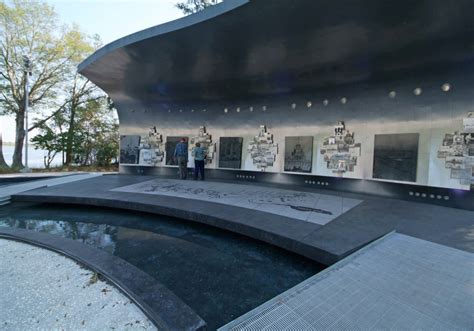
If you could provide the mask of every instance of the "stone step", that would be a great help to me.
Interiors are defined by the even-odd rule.
[[[6,205],[10,203],[11,201],[11,196],[0,196],[0,206]]]

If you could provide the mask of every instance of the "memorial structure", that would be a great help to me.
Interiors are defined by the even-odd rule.
[[[421,2],[406,0],[397,1],[361,0],[334,2],[307,0],[227,0],[201,12],[124,37],[98,50],[79,66],[79,71],[104,90],[113,100],[118,112],[122,139],[120,171],[124,173],[149,174],[175,174],[172,152],[177,141],[183,136],[189,141],[205,141],[210,153],[206,165],[209,178],[277,182],[296,185],[321,185],[328,188],[442,201],[472,193],[474,182],[474,95],[471,90],[474,83],[474,2],[470,0]],[[148,135],[153,141],[140,142]]]

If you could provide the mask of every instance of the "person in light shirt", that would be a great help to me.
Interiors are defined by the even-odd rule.
[[[198,176],[200,173],[201,180],[205,180],[204,171],[204,167],[205,163],[206,153],[204,148],[202,148],[200,143],[196,143],[196,144],[192,151],[192,155],[194,159],[195,164],[194,173],[194,180],[198,180]]]

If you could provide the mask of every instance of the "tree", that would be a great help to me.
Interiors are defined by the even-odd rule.
[[[2,133],[0,133],[0,170],[3,169],[8,168],[8,166],[5,161],[3,155],[3,146]]]
[[[202,10],[208,7],[216,4],[222,1],[223,0],[187,0],[180,2],[176,3],[175,7],[179,9],[186,15],[192,14]]]
[[[91,99],[78,108],[76,112],[77,119],[74,138],[73,146],[74,162],[83,165],[91,165],[106,166],[118,160],[119,141],[118,120],[111,111],[111,106],[107,103],[107,99],[102,98],[100,99]]]
[[[32,112],[44,118],[28,128],[28,132],[38,127],[64,109],[70,101],[65,99],[61,89],[76,74],[76,64],[93,51],[93,47],[87,37],[75,26],[69,27],[56,25],[57,17],[52,7],[44,3],[32,1],[11,0],[11,7],[2,1],[0,5],[0,115],[14,115],[16,126],[15,145],[13,157],[12,168],[22,168],[22,153],[25,134],[25,98],[28,97],[29,102]],[[32,64],[31,86],[28,96],[25,95],[26,73],[23,61],[23,56],[28,56]]]
[[[88,80],[76,73],[71,89],[69,91],[68,115],[68,128],[66,138],[66,155],[65,164],[68,165],[72,162],[73,152],[73,144],[75,135],[77,134],[76,129],[77,121],[76,114],[80,106],[95,100],[105,99],[105,96],[101,94],[97,91],[97,87]]]
[[[39,126],[39,133],[35,137],[31,139],[32,143],[35,145],[35,149],[41,149],[47,151],[47,155],[44,158],[44,164],[45,168],[49,168],[55,157],[59,153],[63,152],[65,145],[65,135],[63,131],[62,133],[62,128],[65,123],[66,122],[62,113],[57,113],[48,123],[44,123]]]
[[[65,159],[63,156],[63,164],[68,165],[73,164],[85,166],[91,165],[106,166],[118,161],[119,140],[118,119],[115,112],[110,103],[110,99],[100,96],[98,97],[90,97],[75,103],[75,107],[68,106],[65,111],[57,114],[51,119],[41,125],[40,133],[32,140],[38,148],[45,149],[49,151],[45,159],[45,166],[48,167],[54,157],[59,153],[66,154]]]

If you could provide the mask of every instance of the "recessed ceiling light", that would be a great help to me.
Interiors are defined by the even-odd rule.
[[[448,83],[444,83],[446,84],[443,84],[441,88],[442,90],[442,91],[446,92],[450,91],[451,87],[452,86]]]
[[[228,108],[225,108],[224,111],[224,113],[228,113]]]
[[[390,91],[389,94],[390,99],[391,98],[395,98],[397,94],[396,93],[395,91]]]
[[[239,113],[241,109],[239,108],[241,107],[237,107],[236,112]]]
[[[253,112],[254,109],[253,106],[250,106],[249,109],[250,112]]]
[[[328,98],[327,100],[326,98],[323,102],[324,107],[325,106],[328,106],[329,102]]]
[[[309,101],[307,103],[307,108],[311,108],[312,107],[312,103],[313,102]]]
[[[291,107],[292,109],[296,109],[296,103],[292,103]]]
[[[267,110],[267,106],[263,105],[265,106],[262,106],[262,111],[266,111]]]
[[[347,98],[346,97],[342,97],[340,101],[341,101],[342,104],[346,104],[347,102]]]
[[[414,95],[418,96],[422,94],[422,89],[420,87],[416,87],[418,88],[415,88],[413,92],[414,94]]]

